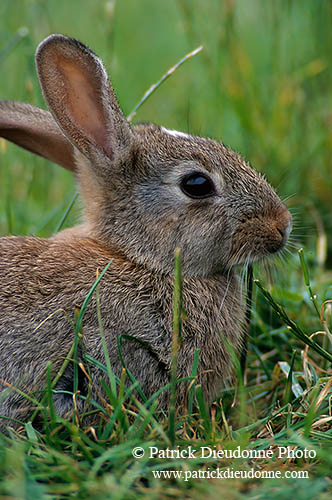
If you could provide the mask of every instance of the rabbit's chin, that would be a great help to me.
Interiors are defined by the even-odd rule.
[[[253,240],[253,250],[247,250],[244,244],[240,250],[234,249],[228,261],[231,267],[237,267],[239,266],[244,267],[250,264],[263,261],[267,262],[272,259],[281,254],[285,248],[287,244],[289,235],[292,227],[291,220],[284,232],[280,237],[276,239],[272,239],[263,245],[259,241],[259,245],[255,246],[255,240]]]
[[[232,258],[229,260],[230,264],[230,268],[236,269],[237,271],[247,267],[252,264],[258,263],[264,265],[264,266],[268,265],[273,264],[277,257],[281,255],[286,246],[286,243],[282,243],[284,244],[277,246],[279,247],[272,251],[268,251],[260,253],[256,253],[252,252],[241,256],[236,259]]]

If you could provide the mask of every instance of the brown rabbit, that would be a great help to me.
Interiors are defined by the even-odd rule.
[[[178,377],[190,376],[195,348],[200,350],[198,373],[206,402],[210,403],[231,372],[231,358],[227,344],[239,351],[243,336],[243,307],[236,267],[274,254],[284,247],[291,229],[291,215],[263,177],[249,167],[239,155],[215,141],[168,130],[154,124],[130,126],[119,106],[102,63],[94,53],[80,42],[62,35],[52,35],[41,43],[36,52],[36,65],[44,97],[52,114],[22,103],[0,102],[0,135],[35,153],[50,159],[75,173],[84,203],[84,220],[81,226],[66,230],[48,239],[29,237],[5,237],[0,239],[0,390],[0,416],[25,421],[32,415],[34,405],[14,388],[38,399],[45,384],[47,363],[51,363],[53,377],[57,374],[74,342],[74,310],[81,307],[98,274],[112,261],[99,285],[100,312],[112,369],[118,377],[122,369],[117,346],[117,338],[124,333],[133,336],[139,341],[122,340],[122,352],[125,363],[148,398],[170,381],[174,250],[181,248],[183,268],[183,302],[186,313],[178,359]],[[82,323],[83,336],[78,348],[77,361],[90,370],[92,399],[97,401],[103,391],[100,381],[102,373],[93,363],[87,367],[86,354],[105,365],[105,359],[97,316],[97,301],[95,293],[88,304]],[[74,360],[67,367],[57,384],[53,395],[55,408],[60,416],[68,416],[73,407]],[[88,395],[89,379],[79,369],[78,388],[82,396]],[[178,406],[184,406],[188,384],[182,383],[178,385]],[[168,394],[164,392],[159,396],[160,408],[167,409]],[[2,419],[2,428],[11,423],[10,419]],[[79,409],[84,405],[84,398],[77,398]]]

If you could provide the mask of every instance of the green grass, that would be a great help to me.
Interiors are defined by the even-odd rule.
[[[243,385],[241,372],[237,373],[238,384],[224,391],[210,410],[204,407],[199,386],[195,386],[195,365],[186,416],[178,417],[171,406],[169,414],[157,415],[153,402],[139,403],[137,385],[124,370],[121,380],[114,380],[108,363],[104,368],[105,388],[109,400],[101,411],[107,421],[105,428],[80,428],[75,411],[71,421],[59,421],[52,409],[52,379],[48,384],[39,413],[44,419],[43,430],[37,431],[33,424],[26,424],[19,433],[0,437],[0,498],[20,499],[91,498],[99,499],[162,498],[216,498],[289,499],[296,493],[297,500],[330,499],[331,443],[331,358],[332,242],[331,234],[332,162],[332,52],[331,7],[328,1],[302,0],[267,2],[263,0],[193,0],[126,0],[110,1],[2,0],[0,4],[0,98],[20,100],[44,107],[34,67],[34,52],[37,44],[51,32],[61,32],[80,39],[91,46],[104,60],[125,113],[130,113],[149,87],[186,54],[201,44],[205,49],[180,68],[140,107],[133,122],[153,121],[168,127],[219,138],[246,157],[254,167],[265,173],[296,215],[295,247],[303,246],[304,252],[299,254],[293,247],[287,262],[279,265],[271,283],[258,265],[254,269],[255,285],[247,367]],[[0,234],[35,234],[47,237],[61,225],[70,226],[79,220],[79,202],[63,218],[75,192],[71,174],[0,140]],[[285,460],[275,457],[265,460],[227,459],[169,459],[148,456],[148,447],[187,449],[188,445],[250,449],[264,449],[288,446],[315,449],[316,459]],[[152,471],[159,470],[212,471],[218,468],[239,470],[286,471],[307,471],[310,479],[188,479],[155,478]],[[133,458],[133,447],[143,447],[146,451],[144,458]],[[199,408],[193,411],[194,395]]]

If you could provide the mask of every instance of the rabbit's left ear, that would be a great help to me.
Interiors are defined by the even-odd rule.
[[[73,144],[86,156],[92,160],[106,158],[106,164],[122,162],[131,150],[132,138],[132,131],[118,104],[103,64],[93,52],[80,42],[62,35],[51,35],[40,44],[36,53],[36,64],[40,82],[45,99],[49,108],[62,130]]]
[[[75,171],[75,159],[74,148],[72,144],[63,133],[50,113],[29,104],[13,101],[0,101],[0,136],[16,144],[29,151],[60,165],[69,170]]]

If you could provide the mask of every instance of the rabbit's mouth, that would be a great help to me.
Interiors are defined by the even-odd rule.
[[[285,206],[284,209],[278,217],[271,217],[267,218],[258,216],[242,219],[240,226],[234,235],[233,240],[237,242],[232,247],[231,261],[232,265],[242,265],[257,261],[270,255],[280,252],[286,245],[292,229],[292,218]]]

